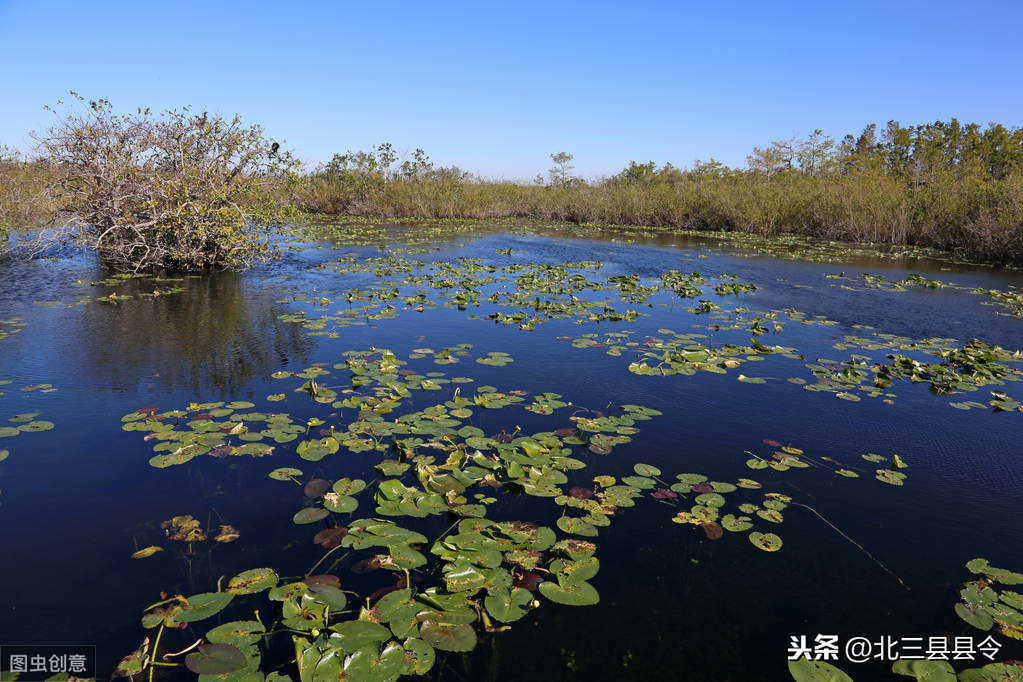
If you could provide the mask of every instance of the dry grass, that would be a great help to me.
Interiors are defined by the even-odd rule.
[[[557,221],[659,226],[701,230],[726,230],[765,234],[792,232],[833,239],[938,247],[977,259],[1023,262],[1023,174],[1017,173],[995,181],[947,176],[932,178],[927,184],[911,185],[876,170],[842,174],[815,177],[795,173],[769,178],[753,172],[736,172],[719,176],[650,183],[605,182],[601,184],[558,187],[482,181],[469,182],[390,180],[373,193],[355,196],[323,177],[309,177],[297,194],[300,209],[313,212],[394,218],[475,218],[522,217]]]

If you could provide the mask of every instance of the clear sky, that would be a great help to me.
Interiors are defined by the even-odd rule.
[[[689,165],[699,157],[741,166],[751,147],[820,129],[836,138],[894,118],[907,125],[955,117],[963,121],[1023,125],[1023,2],[853,1],[771,2],[636,0],[569,2],[319,1],[301,2],[0,0],[0,142],[24,150],[31,143],[25,131],[45,128],[49,120],[42,108],[74,89],[88,97],[108,97],[118,108],[191,106],[260,123],[310,165],[330,159],[333,153],[389,141],[402,151],[422,147],[440,165],[452,164],[494,178],[527,179],[550,167],[549,153],[565,150],[575,155],[576,173],[588,177],[614,174],[632,159]]]

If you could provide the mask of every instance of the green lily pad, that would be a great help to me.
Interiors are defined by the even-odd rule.
[[[277,480],[291,480],[304,474],[300,469],[295,468],[283,467],[284,468],[279,468],[272,471],[268,474],[270,478]]]
[[[1023,610],[1023,595],[1012,591],[1003,591],[1000,595],[1000,599],[1005,603],[1017,609]]]
[[[557,524],[558,528],[567,533],[571,533],[587,537],[594,537],[598,535],[597,529],[589,522],[582,518],[564,516],[558,519]]]
[[[954,605],[954,609],[957,615],[972,626],[984,631],[990,630],[994,623],[992,615],[983,606],[960,602]]]
[[[906,474],[888,469],[880,469],[876,470],[876,479],[895,486],[902,486],[903,482],[906,478]]]
[[[502,622],[509,623],[519,620],[528,612],[528,605],[532,600],[532,595],[530,591],[525,589],[516,587],[509,590],[503,587],[493,588],[484,601],[485,608],[492,617]]]
[[[381,472],[385,476],[400,476],[411,466],[406,462],[400,462],[393,460],[385,460],[378,463],[374,468]]]
[[[749,516],[741,516],[737,517],[731,514],[727,514],[721,519],[721,524],[726,530],[734,532],[740,532],[749,530],[753,525]]]
[[[919,682],[956,682],[957,678],[954,668],[947,661],[939,660],[899,660],[892,665],[892,672],[897,674],[915,678]]]
[[[756,512],[757,516],[765,520],[775,523],[782,523],[784,519],[782,513],[774,509],[761,509]]]
[[[415,638],[409,638],[404,642],[405,655],[411,665],[411,673],[418,675],[423,675],[431,669],[435,661],[435,651],[428,643],[421,639]]]
[[[341,496],[349,496],[354,495],[362,491],[366,486],[366,482],[360,479],[341,478],[333,484],[333,491]]]
[[[451,625],[443,624],[431,619],[423,621],[420,626],[421,639],[434,648],[442,651],[457,652],[471,651],[476,645],[477,639],[475,630],[470,624],[463,624]]]
[[[233,644],[237,646],[254,644],[260,640],[265,632],[264,626],[256,621],[234,621],[216,627],[207,632],[207,639],[214,643]]]
[[[653,477],[660,476],[662,472],[660,469],[651,465],[640,463],[636,463],[633,468],[637,475],[647,477]]]
[[[585,581],[573,582],[563,585],[550,581],[545,581],[540,583],[538,588],[541,594],[552,601],[566,605],[579,606],[593,605],[599,602],[599,595],[595,588]]]
[[[347,496],[340,496],[336,493],[327,493],[324,497],[324,508],[331,512],[340,513],[352,513],[358,506],[358,500],[353,497]]]
[[[321,507],[305,507],[294,515],[293,520],[295,524],[309,524],[326,518],[329,514],[328,510]]]
[[[188,604],[183,606],[181,610],[174,618],[179,622],[194,622],[215,615],[229,604],[233,598],[234,594],[223,592],[205,593],[194,595],[188,598]]]
[[[974,668],[961,671],[958,676],[958,682],[1023,682],[1023,666],[1001,663],[992,663],[979,668]]]
[[[804,658],[793,661],[788,661],[788,669],[793,679],[797,682],[853,682],[852,678],[836,667],[824,661],[816,661]]]
[[[351,653],[369,645],[386,641],[391,638],[391,633],[387,628],[377,623],[361,620],[343,622],[330,628],[341,635],[341,646],[344,651]]]
[[[766,534],[755,531],[749,535],[750,542],[760,549],[765,551],[772,552],[779,550],[782,545],[782,540],[778,535],[771,533]]]
[[[276,587],[279,580],[278,574],[271,568],[256,568],[244,571],[229,580],[226,591],[230,593],[241,594],[250,594],[259,592],[265,589]]]
[[[238,647],[228,644],[207,644],[199,646],[198,651],[189,654],[185,660],[185,666],[194,673],[202,675],[223,675],[245,669],[248,665],[248,660],[243,652]]]

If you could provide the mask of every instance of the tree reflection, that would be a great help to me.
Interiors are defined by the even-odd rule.
[[[239,272],[216,272],[186,276],[179,282],[155,282],[149,278],[129,280],[113,289],[92,291],[107,294],[116,289],[117,295],[131,298],[113,303],[92,302],[84,306],[80,332],[75,335],[80,355],[97,372],[96,383],[113,388],[130,389],[151,378],[162,387],[200,394],[211,392],[230,396],[253,377],[265,377],[288,361],[302,359],[313,345],[299,326],[280,321],[279,317],[286,309],[276,301],[282,293]],[[181,292],[153,295],[154,288],[163,292],[173,287],[184,288]]]

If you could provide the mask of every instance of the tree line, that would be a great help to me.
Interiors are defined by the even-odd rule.
[[[615,175],[588,181],[575,175],[570,152],[551,153],[551,168],[530,182],[491,181],[453,166],[437,167],[422,148],[403,155],[387,142],[366,151],[337,152],[328,162],[308,170],[258,126],[187,109],[155,114],[148,110],[118,114],[107,100],[87,101],[75,95],[76,108],[56,112],[54,125],[38,136],[36,155],[24,159],[0,145],[0,245],[6,239],[7,227],[47,220],[66,227],[59,237],[94,249],[115,266],[132,269],[155,267],[242,267],[274,255],[270,231],[296,212],[400,218],[467,218],[520,217],[577,222],[642,225],[701,230],[736,230],[766,234],[789,232],[850,241],[935,246],[980,259],[1023,262],[1023,129],[992,123],[985,126],[953,120],[908,126],[890,120],[881,130],[875,124],[837,140],[819,131],[753,148],[744,167],[732,168],[712,159],[687,166],[632,161]]]

